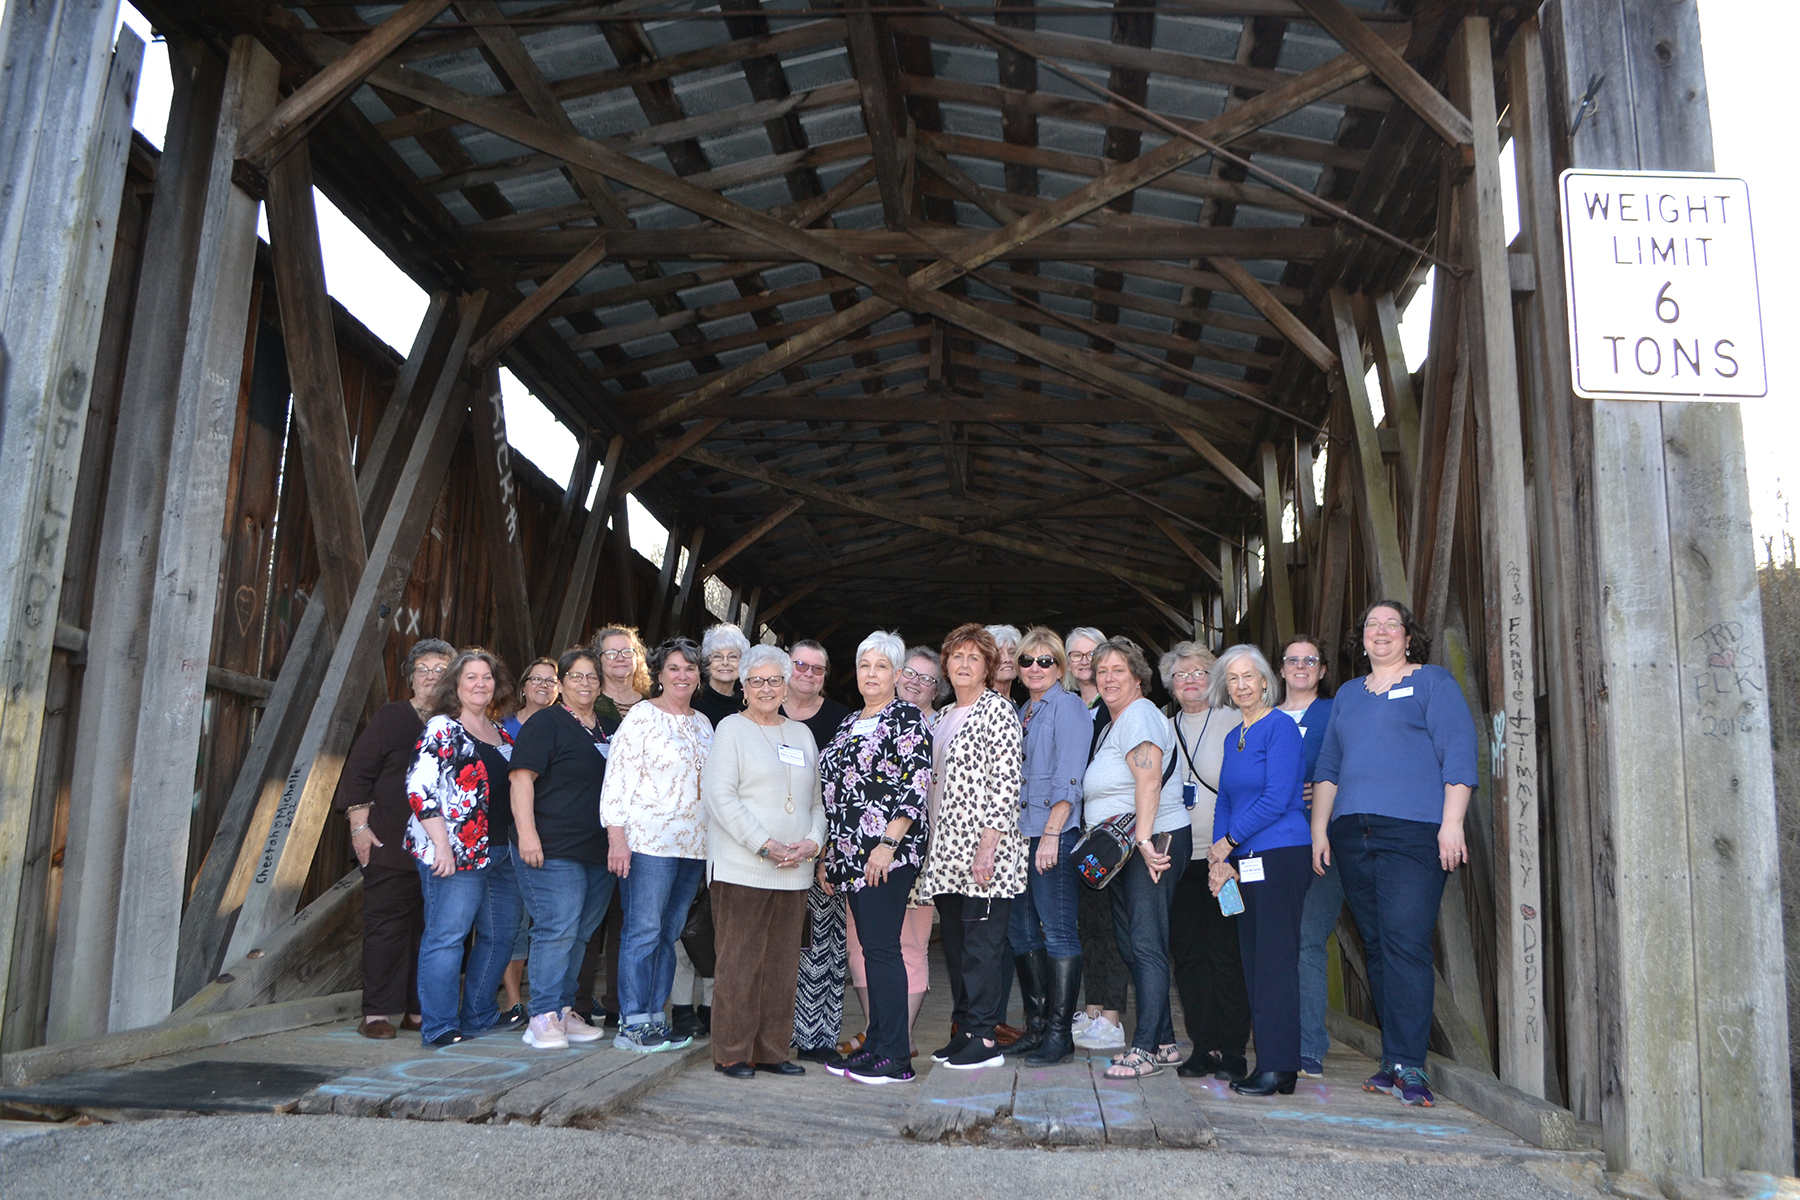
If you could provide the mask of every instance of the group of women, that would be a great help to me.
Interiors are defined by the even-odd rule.
[[[353,751],[339,796],[365,876],[365,1034],[394,1037],[393,1014],[434,1046],[502,1027],[545,1049],[605,1036],[573,1002],[582,959],[617,887],[621,904],[616,1047],[645,1053],[687,1045],[693,1034],[667,1019],[682,931],[699,888],[708,888],[717,950],[711,1023],[714,1067],[730,1077],[803,1073],[789,1051],[870,1085],[909,1080],[934,915],[954,1001],[952,1037],[930,1056],[949,1069],[982,1069],[1020,1052],[1029,1065],[1055,1065],[1079,1047],[1113,1050],[1107,1076],[1215,1075],[1248,1096],[1293,1091],[1297,1076],[1323,1072],[1325,942],[1346,899],[1362,935],[1385,1060],[1364,1087],[1430,1105],[1424,1069],[1433,984],[1431,936],[1446,875],[1467,859],[1461,825],[1475,780],[1474,721],[1452,676],[1425,663],[1426,639],[1403,604],[1383,600],[1365,613],[1358,642],[1369,672],[1325,699],[1326,652],[1309,636],[1288,641],[1277,671],[1254,646],[1176,645],[1159,663],[1173,715],[1148,700],[1152,668],[1135,642],[1095,631],[960,625],[934,650],[877,630],[855,652],[856,710],[823,697],[829,658],[818,642],[751,646],[733,626],[644,650],[632,629],[602,629],[591,644],[527,668],[522,706],[493,654],[422,640],[405,663],[414,698],[384,707]],[[863,1003],[866,1031],[840,1043],[845,975]],[[528,958],[530,1002],[502,1013],[495,994],[519,995],[517,959]],[[1173,1027],[1169,988],[1178,990],[1193,1051],[1183,1057]],[[1083,839],[1113,838],[1118,866],[1099,870]],[[1024,1002],[1024,1029],[1003,1025],[1014,980]],[[1121,1029],[1131,987],[1138,998],[1130,1040]],[[1244,1055],[1254,1027],[1257,1071]]]

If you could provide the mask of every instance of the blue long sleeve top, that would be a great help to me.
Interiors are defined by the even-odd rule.
[[[1338,785],[1332,815],[1369,814],[1441,825],[1445,785],[1479,786],[1475,723],[1459,685],[1446,669],[1427,664],[1412,672],[1383,694],[1369,693],[1361,677],[1347,682],[1336,695],[1314,779]]]
[[[1055,685],[1040,701],[1026,701],[1017,711],[1024,730],[1024,777],[1020,831],[1026,838],[1043,835],[1051,807],[1060,802],[1069,802],[1073,807],[1063,829],[1079,828],[1082,817],[1083,784],[1094,727],[1092,717],[1079,696]]]
[[[1213,825],[1213,841],[1227,836],[1239,846],[1233,857],[1276,848],[1311,844],[1311,834],[1304,807],[1302,787],[1305,773],[1305,753],[1302,739],[1292,719],[1272,712],[1243,732],[1242,749],[1236,731],[1226,737]]]
[[[1332,707],[1332,699],[1318,695],[1307,708],[1297,713],[1287,710],[1282,710],[1291,720],[1295,720],[1302,737],[1305,751],[1305,782],[1315,782],[1317,762],[1322,749]]]

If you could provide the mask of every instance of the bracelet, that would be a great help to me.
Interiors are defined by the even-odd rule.
[[[361,832],[369,830],[371,825],[365,823],[354,827],[350,831],[350,836],[352,837]]]
[[[348,820],[354,820],[353,814],[359,812],[367,812],[371,810],[373,806],[372,804],[362,804],[348,807],[344,810],[345,815]]]
[[[884,834],[880,839],[880,844],[896,850],[900,847],[900,841]]]

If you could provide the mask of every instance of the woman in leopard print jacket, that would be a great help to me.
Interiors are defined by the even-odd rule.
[[[1005,1062],[993,1036],[1000,1010],[1011,899],[1025,891],[1026,845],[1019,826],[1022,785],[1022,730],[1011,702],[991,689],[1001,658],[994,639],[982,626],[970,623],[953,630],[943,644],[943,667],[955,690],[955,706],[942,710],[933,731],[934,757],[930,811],[931,843],[913,897],[914,904],[935,900],[939,913],[946,961],[952,985],[957,1033],[933,1058],[951,1068],[973,1068]]]

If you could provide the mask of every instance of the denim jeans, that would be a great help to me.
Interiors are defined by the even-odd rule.
[[[494,1025],[499,1019],[497,996],[508,964],[521,913],[521,902],[511,847],[502,843],[499,847],[490,846],[490,864],[485,873],[489,878],[486,898],[476,914],[473,945],[464,963],[463,1025],[466,1033],[479,1034]]]
[[[1424,1068],[1432,1021],[1435,983],[1433,937],[1447,875],[1438,859],[1438,824],[1358,813],[1333,820],[1328,831],[1345,894],[1362,937],[1372,997],[1382,1027],[1383,1061]]]
[[[1051,870],[1040,874],[1034,866],[1040,837],[1028,838],[1026,893],[1013,898],[1008,935],[1012,955],[1019,956],[1044,948],[1052,958],[1078,957],[1082,954],[1078,928],[1079,880],[1070,853],[1082,834],[1078,826],[1064,830],[1059,837],[1059,860]]]
[[[672,988],[675,966],[674,947],[686,922],[705,870],[705,860],[657,856],[633,852],[628,875],[618,883],[623,904],[623,922],[621,930],[619,1000],[624,1023],[660,1022]]]
[[[515,865],[519,888],[531,917],[529,962],[530,998],[527,1006],[533,1016],[560,1011],[573,1005],[578,976],[589,939],[603,919],[617,882],[604,864],[546,857],[541,867],[534,868],[521,861]]]
[[[1172,865],[1153,883],[1140,851],[1134,854],[1107,890],[1112,893],[1114,925],[1122,956],[1128,964],[1137,995],[1138,1011],[1131,1045],[1149,1051],[1176,1041],[1169,998],[1171,980],[1168,952],[1170,911],[1177,883],[1190,861],[1192,850],[1192,829],[1186,825],[1172,833],[1168,851]]]
[[[460,871],[438,879],[422,862],[419,866],[425,909],[425,929],[421,938],[418,968],[418,986],[422,1019],[421,1038],[426,1041],[464,1028],[458,1004],[463,981],[463,943],[487,903],[492,867]],[[472,989],[464,1005],[470,1017],[466,1033],[481,1032],[474,1022],[476,1006]],[[488,1008],[494,1007],[494,997],[489,993]],[[468,979],[473,986],[476,977],[471,971]]]
[[[1314,876],[1306,897],[1302,918],[1299,965],[1301,1020],[1301,1053],[1303,1057],[1323,1062],[1330,1045],[1325,1023],[1328,973],[1326,953],[1328,939],[1335,927],[1344,902],[1344,889],[1335,859],[1322,876]]]

